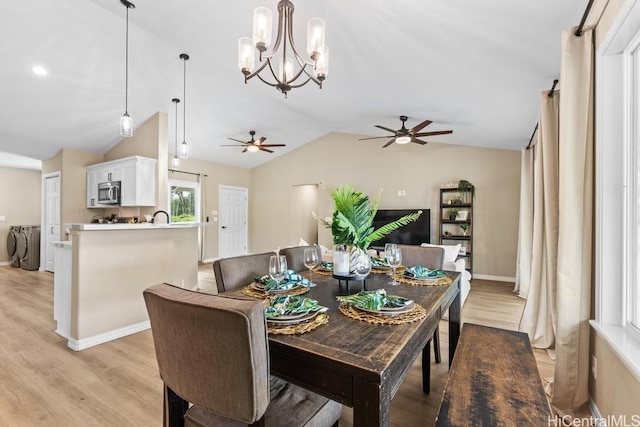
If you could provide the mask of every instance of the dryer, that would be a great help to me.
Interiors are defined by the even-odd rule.
[[[7,250],[9,258],[9,264],[13,267],[20,267],[20,261],[17,250],[18,240],[20,236],[22,230],[22,226],[10,226],[9,233],[7,237]]]
[[[17,242],[17,253],[20,259],[20,267],[26,270],[38,270],[40,265],[40,226],[23,226]]]

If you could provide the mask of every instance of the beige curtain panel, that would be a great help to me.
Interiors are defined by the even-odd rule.
[[[533,208],[534,148],[529,149],[523,149],[521,159],[521,178],[520,201],[518,244],[516,278],[514,291],[522,298],[527,298],[530,284],[531,274],[531,262],[533,246]],[[539,131],[536,134],[536,142],[539,136]]]
[[[519,329],[529,335],[532,345],[538,348],[549,348],[554,345],[556,314],[555,306],[556,296],[557,251],[558,231],[558,152],[559,130],[559,94],[557,90],[550,98],[548,90],[541,93],[541,109],[538,141],[533,149],[535,158],[534,167],[534,192],[533,231],[530,285]]]
[[[594,106],[594,60],[593,29],[584,30],[581,36],[575,36],[575,28],[564,32],[562,36],[563,55],[561,65],[562,101],[560,105],[559,214],[557,294],[556,359],[552,405],[561,416],[582,409],[588,400],[590,294],[592,281],[592,263],[594,168],[593,148],[594,144],[593,128]]]

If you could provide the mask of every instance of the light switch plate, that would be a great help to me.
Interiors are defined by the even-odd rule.
[[[0,221],[6,221],[6,217],[4,215],[0,215]]]

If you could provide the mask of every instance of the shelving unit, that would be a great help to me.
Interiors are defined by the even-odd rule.
[[[458,257],[465,260],[466,269],[472,273],[473,265],[473,207],[474,201],[470,191],[456,188],[440,188],[439,224],[438,226],[439,240],[441,245],[447,245],[460,243],[465,253],[460,253]],[[452,208],[459,212],[455,219],[450,219],[449,212]],[[460,226],[467,223],[468,229],[465,234]],[[466,218],[461,218],[461,212],[466,212]]]

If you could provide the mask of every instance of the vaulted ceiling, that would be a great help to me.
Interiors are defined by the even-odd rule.
[[[398,115],[409,115],[408,128],[427,118],[434,121],[427,130],[453,129],[455,133],[426,139],[437,142],[518,150],[527,143],[537,120],[540,91],[548,89],[560,71],[560,32],[578,24],[588,0],[548,0],[526,1],[500,0],[295,0],[294,26],[297,44],[304,52],[307,19],[317,15],[326,21],[327,43],[330,49],[330,70],[321,90],[312,84],[291,91],[288,98],[254,78],[246,84],[237,65],[237,39],[251,34],[253,9],[261,5],[273,9],[275,20],[277,0],[241,0],[222,2],[207,0],[133,0],[137,8],[130,11],[129,112],[137,127],[158,111],[169,113],[169,152],[173,152],[175,118],[171,98],[183,98],[183,64],[178,54],[188,52],[186,107],[186,137],[195,158],[251,168],[333,131],[370,136],[386,135],[372,125],[377,124],[399,129]],[[119,119],[124,111],[125,9],[119,0],[33,0],[3,2],[0,24],[2,60],[0,64],[0,152],[38,159],[51,158],[62,146],[102,154],[119,141]],[[230,137],[247,140],[251,129],[268,138],[267,142],[288,145],[272,154],[260,152],[240,154],[241,148],[221,146]],[[30,68],[39,63],[49,71],[45,77],[35,75]],[[378,150],[382,144],[359,140],[365,149]],[[182,142],[182,111],[180,107],[178,129]]]

